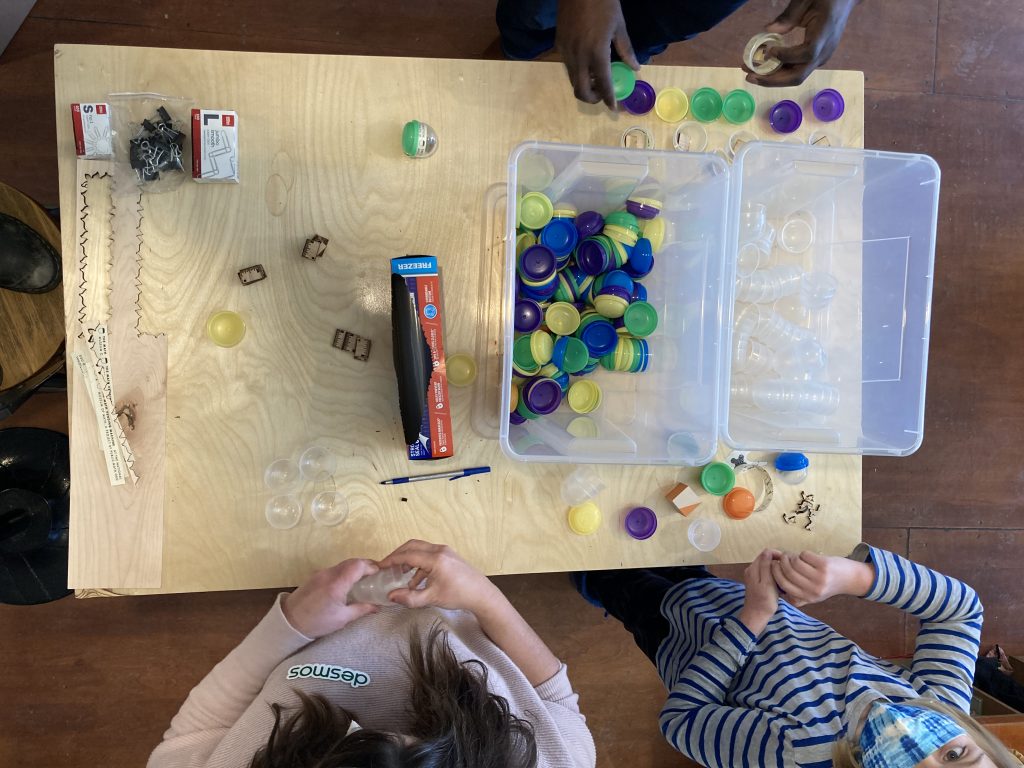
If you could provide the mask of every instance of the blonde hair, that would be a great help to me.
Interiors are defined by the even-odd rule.
[[[906,704],[931,710],[947,716],[963,727],[967,734],[983,752],[1001,768],[1021,768],[1022,764],[1007,747],[979,723],[962,711],[929,696],[906,702]],[[859,728],[850,727],[848,738],[837,740],[833,745],[832,756],[834,768],[862,768],[859,745]]]

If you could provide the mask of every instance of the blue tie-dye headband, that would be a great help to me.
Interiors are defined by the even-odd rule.
[[[881,701],[877,701],[872,704],[859,740],[862,752],[861,761],[864,768],[912,768],[945,744],[967,731],[948,716],[927,709]]]

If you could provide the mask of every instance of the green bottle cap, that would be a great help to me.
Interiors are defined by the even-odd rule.
[[[415,157],[417,153],[419,138],[420,124],[418,120],[413,120],[408,122],[404,125],[402,137],[402,147],[405,154],[410,157]]]
[[[534,357],[532,351],[532,340],[530,335],[524,335],[515,341],[513,348],[513,362],[517,367],[525,372],[529,371],[534,373],[540,367]]]
[[[566,342],[564,355],[561,366],[562,370],[571,374],[577,373],[585,367],[589,361],[589,350],[583,342],[575,337],[564,337]]]
[[[744,90],[736,89],[727,94],[722,104],[722,114],[728,122],[735,124],[742,124],[748,122],[754,115],[756,108],[755,100],[751,94]]]
[[[622,62],[613,62],[611,65],[611,72],[614,94],[617,101],[621,101],[629,97],[632,93],[636,84],[636,74],[629,66]]]
[[[658,322],[657,312],[653,306],[645,301],[635,301],[630,304],[625,311],[623,318],[626,329],[634,336],[642,338],[648,336],[656,329]]]
[[[711,122],[718,119],[722,112],[723,101],[719,91],[709,87],[701,87],[690,97],[690,113],[700,122]]]
[[[730,491],[735,485],[735,473],[731,465],[721,462],[714,462],[705,466],[701,471],[700,480],[703,487],[707,492],[717,496],[722,496]]]

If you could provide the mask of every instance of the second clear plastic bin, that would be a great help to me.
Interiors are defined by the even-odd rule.
[[[725,329],[732,337],[724,347],[731,374],[731,391],[722,413],[725,440],[736,448],[904,456],[916,451],[923,437],[923,419],[940,169],[929,156],[849,149],[823,149],[776,143],[757,143],[742,148],[732,169],[732,251],[742,255],[732,315]]]
[[[719,399],[724,389],[721,354],[723,298],[727,293],[725,248],[729,175],[725,161],[712,155],[529,142],[519,146],[510,154],[506,245],[506,271],[503,300],[503,358],[501,446],[508,455],[521,460],[589,463],[698,465],[709,461],[719,447]],[[509,415],[516,273],[517,200],[529,191],[544,192],[553,203],[568,203],[580,213],[592,210],[605,215],[622,208],[630,195],[640,186],[660,188],[663,198],[660,216],[665,222],[664,244],[654,255],[654,269],[642,282],[658,315],[658,329],[647,338],[650,354],[648,369],[640,374],[599,369],[586,376],[601,387],[604,399],[598,412],[580,416],[564,404],[554,413],[520,425],[510,424]]]

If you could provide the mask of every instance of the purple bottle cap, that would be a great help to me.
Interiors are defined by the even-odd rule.
[[[587,347],[592,358],[598,358],[613,351],[619,339],[618,334],[613,324],[607,321],[593,321],[580,332],[580,338]]]
[[[586,211],[579,214],[574,221],[578,232],[581,239],[587,237],[600,233],[604,225],[604,219],[600,214],[594,211]]]
[[[798,104],[791,100],[782,100],[774,105],[769,112],[769,122],[774,131],[785,134],[791,133],[797,130],[802,123],[802,111]]]
[[[823,122],[830,122],[835,120],[842,116],[845,110],[845,103],[841,94],[834,89],[827,88],[818,92],[814,97],[812,103],[812,109],[813,113],[817,119]]]
[[[657,527],[657,519],[655,514],[650,508],[644,507],[636,507],[627,514],[625,521],[625,527],[628,534],[635,539],[640,540],[644,540],[650,538],[654,533]]]
[[[522,394],[530,410],[539,415],[546,415],[555,411],[561,403],[562,395],[561,387],[555,380],[548,378],[535,378],[524,386]]]
[[[510,413],[509,420],[511,425],[521,425],[527,420],[517,412],[514,411]]]
[[[587,274],[596,276],[606,270],[610,264],[610,255],[600,242],[596,240],[586,239],[578,245],[576,253],[576,263]]]
[[[514,326],[516,331],[522,333],[529,333],[539,328],[543,321],[544,314],[538,302],[532,299],[526,298],[516,300],[514,315]]]
[[[598,295],[610,295],[618,297],[627,302],[631,301],[631,291],[627,290],[619,285],[606,285],[600,290]]]
[[[644,115],[650,112],[654,107],[656,95],[652,86],[647,82],[637,78],[634,89],[628,97],[619,102],[629,113],[636,115]]]
[[[543,245],[534,245],[525,250],[520,258],[520,269],[525,277],[534,280],[542,280],[551,276],[557,269],[557,259],[551,249]]]

